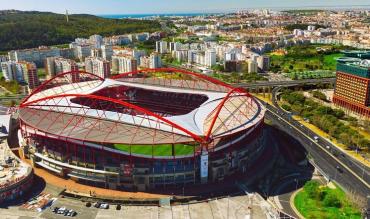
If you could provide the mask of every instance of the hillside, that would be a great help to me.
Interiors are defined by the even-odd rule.
[[[34,11],[30,12],[16,11],[0,11],[0,51],[15,49],[28,48],[36,47],[42,45],[54,45],[68,43],[79,37],[87,37],[94,34],[99,34],[104,36],[137,32],[152,32],[160,30],[160,24],[156,21],[125,19],[107,19],[91,15],[81,14],[69,15],[69,21],[67,24],[65,15],[46,12],[38,12]]]

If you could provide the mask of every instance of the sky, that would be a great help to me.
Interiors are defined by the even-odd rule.
[[[370,0],[283,0],[0,0],[0,10],[11,9],[26,10],[49,11],[59,13],[64,13],[66,9],[71,13],[85,13],[102,15],[103,14],[132,14],[155,13],[188,13],[193,12],[198,13],[205,12],[226,12],[235,11],[239,9],[258,8],[293,8],[298,7],[306,8],[332,6],[368,5],[370,5]]]

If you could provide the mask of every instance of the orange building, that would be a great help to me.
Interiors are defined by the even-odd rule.
[[[362,60],[364,61],[353,63],[338,63],[337,68],[337,77],[335,90],[333,98],[333,102],[337,105],[346,108],[359,114],[370,118],[370,62],[367,60]]]

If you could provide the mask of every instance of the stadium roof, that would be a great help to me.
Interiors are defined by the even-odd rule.
[[[103,79],[86,72],[70,72],[61,74],[43,84],[21,103],[19,112],[23,123],[36,130],[62,137],[94,142],[137,144],[153,144],[189,142],[195,141],[206,142],[215,138],[231,134],[253,126],[259,122],[264,116],[264,109],[259,102],[242,89],[233,87],[206,76],[177,69],[148,69],[146,70],[122,74],[110,79]],[[120,86],[153,91],[186,94],[200,94],[209,98],[195,109],[188,113],[180,115],[162,115],[151,111],[151,110],[118,98],[113,98],[95,94],[103,89]],[[98,107],[92,107],[74,102],[75,98],[84,98],[96,105],[108,104],[112,109],[104,110]]]

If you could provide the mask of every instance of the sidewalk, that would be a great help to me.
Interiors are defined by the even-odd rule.
[[[45,170],[40,168],[34,167],[34,173],[38,176],[45,180],[46,183],[64,189],[71,191],[75,193],[89,194],[93,191],[96,197],[104,198],[121,199],[131,199],[129,198],[138,199],[160,199],[158,198],[169,197],[166,195],[154,194],[142,192],[129,192],[114,190],[107,189],[96,187],[80,184],[70,179],[64,179],[54,175]],[[25,162],[30,163],[30,160],[24,160]]]

